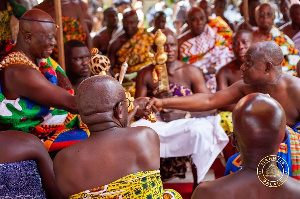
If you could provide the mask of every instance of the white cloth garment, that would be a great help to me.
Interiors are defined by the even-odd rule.
[[[159,136],[160,142],[160,156],[164,158],[169,157],[174,157],[187,156],[191,155],[193,161],[197,168],[198,183],[202,181],[211,166],[218,155],[223,149],[229,141],[228,137],[220,125],[220,116],[211,116],[200,118],[180,119],[169,122],[163,122],[157,114],[157,122],[153,123],[147,120],[141,119],[135,122],[131,125],[132,127],[141,126],[146,126],[151,128],[157,132]]]

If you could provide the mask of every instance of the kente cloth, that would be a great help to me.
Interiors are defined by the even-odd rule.
[[[286,164],[278,166],[279,169],[283,172],[284,172],[288,171],[288,175],[298,180],[300,180],[300,134],[296,132],[291,128],[287,126],[286,129],[287,140],[285,142],[281,143],[277,155],[285,160]],[[227,162],[225,172],[225,176],[240,170],[241,168],[242,170],[242,162],[241,155],[242,154],[238,153],[230,157]]]
[[[174,190],[163,190],[162,183],[159,170],[152,171],[143,171],[127,175],[117,180],[106,185],[100,186],[96,188],[91,189],[80,192],[80,193],[69,196],[69,199],[91,198],[104,199],[121,199],[144,198],[149,198],[154,199],[169,198],[180,199],[182,198],[179,193]]]
[[[85,44],[86,43],[87,35],[85,31],[82,27],[81,23],[77,20],[71,17],[62,17],[63,31],[63,39],[64,43],[73,39],[81,41]],[[58,60],[58,49],[56,45],[51,56],[56,60]]]
[[[88,130],[84,124],[80,121],[79,115],[75,115],[63,110],[41,105],[25,97],[21,97],[14,100],[10,100],[6,99],[2,91],[1,82],[0,84],[0,130],[17,130],[32,133],[42,140],[49,152],[59,150],[77,142],[87,138],[89,134]],[[43,59],[38,61],[39,70],[45,77],[49,81],[55,85],[57,85],[57,80],[56,71],[64,72],[58,65],[55,70],[51,64],[55,61],[49,58],[47,60]]]
[[[7,10],[0,11],[0,40],[8,40],[12,39],[12,34],[10,26],[10,16],[12,13],[11,9],[9,6]]]
[[[233,132],[232,116],[232,112],[228,111],[221,111],[219,114],[221,118],[220,124],[224,130],[227,135],[230,136]]]
[[[233,60],[233,54],[226,45],[226,40],[220,35],[215,32],[209,25],[205,25],[204,31],[199,35],[184,42],[180,47],[180,59],[183,61],[193,65],[201,69],[206,69],[212,67],[217,70],[228,63]],[[216,83],[215,74],[211,74],[209,75],[205,75],[205,78],[207,86],[211,91],[215,92],[216,88]]]
[[[300,51],[300,31],[298,31],[292,38],[292,39],[295,44],[296,49],[299,51]]]
[[[225,45],[227,45],[231,50],[232,42],[232,38],[233,32],[227,23],[219,16],[214,17],[210,16],[208,18],[208,25],[220,35],[224,36],[223,37],[226,41]]]
[[[42,187],[41,178],[37,166],[36,162],[33,160],[26,160],[24,161],[0,164],[0,198],[11,199],[22,199],[26,198],[41,199],[46,199],[45,192]]]
[[[198,182],[202,181],[205,175],[216,158],[219,153],[221,152],[228,142],[228,137],[220,125],[220,115],[199,118],[181,119],[175,120],[168,122],[164,122],[161,118],[159,113],[156,114],[157,122],[153,123],[147,120],[141,119],[131,124],[132,127],[139,126],[148,126],[158,133],[160,140],[160,157],[165,158],[174,157],[191,156],[193,163],[197,166]],[[174,98],[192,94],[191,90],[183,86],[175,84],[170,84],[170,89],[173,93]]]
[[[266,41],[275,41],[280,47],[283,53],[284,57],[284,59],[282,63],[281,62],[283,72],[292,75],[297,75],[296,71],[297,69],[297,63],[300,59],[300,51],[295,48],[295,45],[293,41],[286,35],[277,28],[278,27],[272,26],[268,38],[267,37]]]
[[[117,64],[115,68],[115,72],[120,72],[120,70],[121,64],[127,61],[128,65],[127,73],[133,73],[139,71],[141,68],[146,66],[152,63],[152,62],[149,56],[149,52],[151,52],[151,48],[153,44],[154,40],[154,34],[150,33],[145,29],[142,28],[138,30],[136,34],[129,39],[116,53],[117,57],[118,57],[117,62]]]
[[[290,133],[292,130],[297,133],[291,134],[290,135],[291,151],[291,155],[292,167],[293,177],[299,180],[300,180],[300,122],[299,122],[291,128],[288,128]]]

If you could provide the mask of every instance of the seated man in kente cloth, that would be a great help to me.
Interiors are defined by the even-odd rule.
[[[196,66],[202,70],[204,74],[206,79],[207,87],[213,92],[215,92],[216,87],[215,72],[220,68],[232,60],[233,54],[225,44],[226,42],[223,37],[215,32],[207,23],[206,17],[203,10],[197,7],[192,7],[188,13],[187,18],[187,22],[189,26],[190,30],[186,31],[185,33],[178,37],[178,41],[180,60]]]
[[[79,112],[83,121],[88,127],[91,133],[90,137],[60,151],[54,160],[54,170],[58,186],[63,196],[67,198],[121,198],[125,199],[138,198],[182,198],[175,190],[163,190],[160,176],[159,165],[159,139],[155,131],[147,127],[129,127],[130,120],[137,110],[136,106],[129,115],[127,109],[132,103],[127,99],[123,88],[118,81],[111,77],[106,75],[95,75],[83,81],[78,87],[77,100]]]
[[[211,3],[206,0],[202,0],[198,3],[198,7],[202,8],[207,18],[207,24],[220,35],[223,36],[226,41],[225,45],[226,45],[231,48],[233,31],[230,27],[228,23],[223,19],[219,16],[213,17],[212,14]]]
[[[137,72],[143,67],[152,64],[148,53],[150,52],[153,43],[153,39],[154,35],[152,33],[148,33],[146,29],[141,28],[140,30],[138,27],[138,18],[137,14],[135,10],[128,10],[124,13],[122,22],[123,24],[124,33],[122,34],[110,43],[108,51],[108,57],[110,60],[112,66],[110,71],[113,77],[115,73],[119,73],[120,71],[121,64],[126,61],[128,65],[127,73],[132,75],[126,77],[131,79],[136,77]]]
[[[221,198],[226,199],[253,198],[265,198],[269,199],[278,198],[286,198],[297,199],[300,195],[300,182],[287,176],[286,171],[282,172],[278,169],[284,167],[288,163],[276,155],[280,144],[283,140],[285,136],[285,130],[286,118],[285,113],[281,105],[274,99],[263,94],[254,93],[246,96],[239,101],[233,112],[234,136],[234,142],[241,153],[244,164],[241,170],[233,174],[213,181],[200,184],[193,193],[192,199],[217,199]]]
[[[232,39],[233,43],[232,47],[235,57],[235,59],[226,65],[221,68],[217,72],[216,76],[217,86],[217,91],[225,89],[236,82],[242,79],[241,74],[240,68],[245,60],[245,55],[247,51],[251,45],[253,41],[253,36],[251,31],[247,30],[238,30],[234,35]],[[220,112],[221,120],[221,125],[225,131],[228,136],[233,132],[232,121],[232,111],[236,105],[231,103],[231,105],[224,107],[219,108]],[[232,147],[230,141],[223,151],[226,160],[235,153],[235,149]]]
[[[290,136],[291,147],[287,150],[291,152],[287,155],[292,163],[292,176],[295,178],[300,179],[300,148],[299,144],[300,136],[299,132],[300,116],[300,106],[299,102],[300,98],[300,79],[296,77],[282,73],[282,69],[281,64],[283,60],[283,54],[281,48],[273,41],[254,43],[245,54],[245,63],[241,66],[242,78],[244,79],[237,82],[225,89],[219,91],[213,94],[203,93],[197,93],[192,95],[179,98],[167,98],[161,99],[153,98],[147,106],[149,109],[153,103],[158,110],[164,108],[170,108],[191,111],[204,111],[224,107],[237,102],[242,97],[251,93],[258,92],[268,94],[273,98],[279,102],[285,111],[287,119],[286,124],[292,128],[296,132],[292,132],[293,136]],[[288,135],[292,135],[290,131]]]
[[[259,29],[253,32],[254,42],[267,41],[271,40],[276,42],[280,46],[284,56],[284,59],[282,63],[282,70],[286,73],[292,75],[296,75],[297,64],[300,59],[300,50],[296,49],[293,41],[286,35],[273,25],[275,14],[274,10],[270,4],[266,3],[262,4],[256,8],[255,15],[258,26]]]
[[[202,180],[217,156],[222,150],[228,142],[228,138],[224,131],[220,125],[220,116],[214,116],[214,111],[206,112],[189,112],[173,109],[166,109],[157,114],[158,121],[154,123],[143,119],[133,123],[131,126],[147,126],[152,128],[158,133],[160,140],[161,173],[163,181],[169,179],[175,176],[185,178],[186,162],[190,162],[192,157],[194,180],[195,188]],[[197,93],[210,93],[209,89],[207,88],[201,71],[196,67],[181,61],[177,60],[178,52],[177,40],[173,32],[166,28],[163,32],[167,38],[164,48],[168,56],[166,64],[170,89],[169,92],[172,97],[180,97]],[[136,83],[136,97],[142,97],[163,96],[158,89],[158,83],[153,82],[152,72],[156,66],[151,65],[139,71]]]
[[[56,71],[45,59],[50,56],[56,43],[55,37],[56,33],[56,25],[50,15],[39,9],[32,9],[24,14],[20,19],[20,28],[17,44],[9,51],[7,56],[0,62],[0,83],[1,87],[0,94],[1,98],[0,115],[0,124],[1,130],[18,130],[34,134],[42,140],[48,151],[56,151],[88,137],[88,133],[86,128],[80,121],[77,115],[71,114],[78,112],[75,97],[64,89],[58,86],[58,77]]]

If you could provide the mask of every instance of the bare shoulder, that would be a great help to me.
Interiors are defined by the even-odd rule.
[[[119,49],[124,43],[125,40],[126,42],[126,37],[124,32],[123,34],[122,34],[116,38],[114,40],[109,46],[109,49],[113,50],[114,51],[115,51]],[[114,53],[116,52],[112,52]]]
[[[183,72],[187,74],[185,75],[199,75],[201,73],[203,75],[201,70],[195,66],[184,62],[179,60],[176,61],[179,63],[179,67],[180,67],[185,71]]]
[[[287,93],[289,93],[293,99],[294,98],[296,100],[300,100],[300,78],[289,75],[283,74],[284,76],[284,84],[286,85],[284,85],[287,89]]]
[[[8,163],[9,162],[21,161],[23,160],[32,159],[36,160],[48,154],[46,149],[42,142],[35,136],[31,134],[19,131],[6,131],[0,133],[0,149],[2,152],[5,151],[5,153],[2,153],[0,160],[6,159]]]
[[[131,133],[130,132],[130,136],[127,136],[128,139],[133,141],[139,145],[144,147],[147,146],[158,146],[159,148],[159,138],[157,133],[152,129],[148,127],[143,126],[140,126],[136,127],[128,127]]]
[[[145,136],[149,138],[151,137],[155,139],[159,137],[158,136],[156,132],[157,131],[155,131],[151,128],[143,126],[139,126],[135,127],[127,127],[131,129],[129,130],[134,133],[134,135],[142,136],[143,137]]]
[[[154,68],[154,67],[151,63],[151,65],[145,67],[139,71],[138,70],[138,75],[139,77],[144,79],[144,82],[145,81],[147,81],[147,78],[150,74],[151,77],[152,73],[152,72]],[[145,80],[144,78],[146,78],[146,80]]]
[[[107,27],[103,27],[94,37],[94,39],[101,39],[104,35],[108,34],[108,32]]]
[[[212,182],[202,182],[194,191],[192,195],[192,199],[206,199],[208,198],[213,199],[215,198],[213,193],[214,193],[212,184],[210,183]]]
[[[232,62],[234,61],[230,62],[222,67],[217,71],[217,74],[220,74],[225,75],[229,72],[233,71],[235,66],[234,62]]]
[[[32,75],[34,75],[36,79],[37,78],[43,76],[38,69],[30,66],[28,65],[17,64],[13,65],[9,65],[11,66],[5,68],[4,71],[5,76],[9,76],[10,81],[26,82],[32,78]],[[21,77],[23,78],[20,78]]]

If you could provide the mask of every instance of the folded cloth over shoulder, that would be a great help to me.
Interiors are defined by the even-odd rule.
[[[169,198],[180,199],[182,198],[179,193],[173,190],[162,190],[162,182],[160,176],[160,170],[154,170],[152,171],[143,171],[127,175],[113,182],[106,185],[101,186],[80,192],[80,193],[69,196],[70,199],[89,198],[98,198],[104,199],[113,198],[117,199],[144,198],[154,198],[152,199]]]

